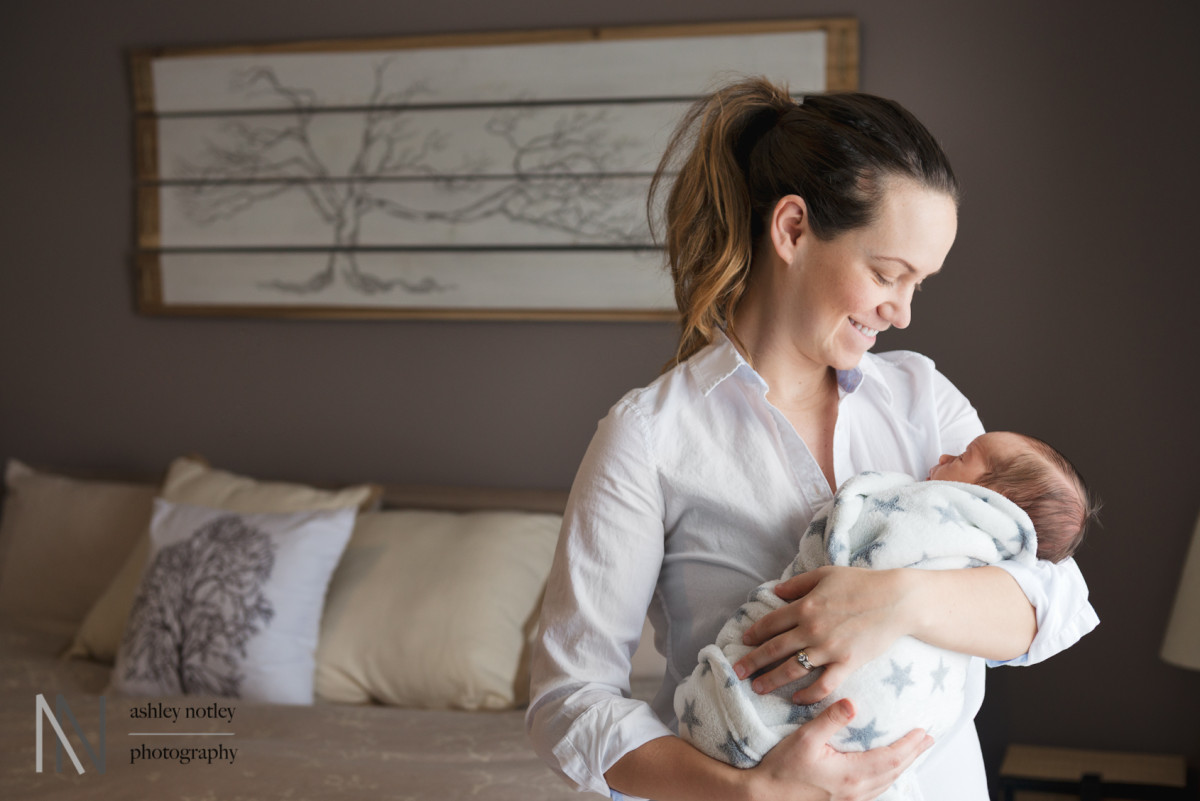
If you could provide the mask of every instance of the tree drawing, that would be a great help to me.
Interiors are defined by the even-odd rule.
[[[572,241],[633,246],[645,237],[640,213],[630,214],[629,188],[606,178],[608,166],[631,142],[610,132],[604,109],[564,109],[548,124],[546,106],[512,104],[497,106],[485,124],[485,133],[497,152],[491,155],[461,153],[454,168],[446,167],[451,135],[437,128],[420,131],[413,123],[413,106],[433,95],[424,81],[414,80],[399,89],[388,89],[391,57],[374,63],[372,90],[365,108],[352,110],[361,117],[361,132],[350,153],[338,154],[338,165],[314,143],[314,121],[335,109],[320,109],[315,91],[286,84],[271,67],[261,66],[237,72],[230,83],[233,92],[270,96],[273,105],[284,104],[280,113],[225,120],[220,142],[207,141],[202,152],[178,162],[180,200],[188,220],[201,226],[238,216],[251,207],[288,192],[302,193],[330,234],[330,251],[324,267],[305,281],[271,281],[264,285],[282,292],[304,294],[320,292],[337,280],[366,295],[398,289],[410,293],[437,293],[455,288],[429,275],[418,280],[384,279],[361,268],[357,257],[363,221],[374,214],[398,220],[463,225],[491,219],[570,235]],[[386,190],[413,181],[429,182],[455,201],[441,208],[422,208]]]
[[[274,617],[274,609],[261,590],[275,566],[275,546],[268,534],[249,526],[236,515],[225,515],[205,524],[185,540],[162,548],[149,565],[130,613],[122,645],[125,658],[124,680],[146,680],[162,688],[163,693],[238,696],[242,677],[238,668],[246,653],[246,642]]]

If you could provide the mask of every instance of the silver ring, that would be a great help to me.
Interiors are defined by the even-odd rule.
[[[800,665],[807,670],[812,671],[817,667],[810,660],[804,649],[802,649],[796,653],[796,658]]]

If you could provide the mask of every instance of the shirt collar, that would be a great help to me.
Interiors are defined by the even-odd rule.
[[[715,331],[710,345],[698,352],[686,361],[702,393],[706,396],[721,383],[743,367],[765,390],[766,382],[745,360],[724,332],[719,329]]]
[[[862,365],[866,360],[865,355],[860,365],[848,370],[836,370],[836,380],[841,391],[845,394],[851,394],[855,392],[861,384],[864,377],[864,371]]]
[[[841,397],[858,392],[865,380],[873,393],[880,393],[883,400],[889,404],[892,399],[892,391],[881,373],[877,355],[867,351],[856,367],[847,371],[837,371],[837,379],[839,387],[839,393]]]
[[[702,393],[707,396],[713,389],[740,369],[744,367],[757,383],[766,388],[766,382],[747,362],[723,330],[717,329],[709,346],[701,350],[687,361]],[[876,368],[868,352],[857,366],[849,370],[836,370],[837,381],[841,395],[854,394],[867,376],[876,376]]]

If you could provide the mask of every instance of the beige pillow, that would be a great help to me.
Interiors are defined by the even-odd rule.
[[[5,477],[7,489],[0,532],[0,614],[37,627],[69,635],[77,627],[92,604],[103,591],[149,523],[156,486],[102,481],[78,480],[35,470],[14,459],[8,462]]]
[[[562,519],[557,515],[514,512],[455,513],[422,511],[387,511],[360,516],[348,546],[330,584],[317,651],[316,693],[322,700],[347,703],[373,702],[422,708],[505,709],[528,702],[528,651]]]
[[[357,506],[361,509],[370,508],[378,503],[380,489],[370,484],[338,490],[321,490],[298,484],[259,481],[212,468],[200,460],[185,457],[175,460],[170,467],[162,488],[161,497],[174,503],[200,506],[250,514],[332,510]],[[86,615],[65,655],[110,662],[114,660],[151,546],[147,527],[143,526],[140,538],[118,573]]]

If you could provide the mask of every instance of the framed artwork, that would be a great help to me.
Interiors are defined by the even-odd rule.
[[[670,281],[646,220],[646,191],[671,131],[689,104],[726,78],[759,74],[788,85],[794,94],[856,88],[858,30],[853,18],[777,22],[422,37],[210,49],[149,50],[132,53],[137,157],[138,307],[146,314],[517,319],[673,319],[675,312]]]

